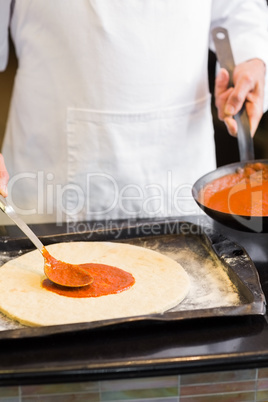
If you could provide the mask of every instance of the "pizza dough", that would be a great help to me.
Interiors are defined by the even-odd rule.
[[[42,326],[94,321],[157,313],[161,313],[175,306],[184,299],[190,289],[190,282],[187,274],[179,263],[157,252],[141,247],[120,243],[98,242],[74,242],[70,243],[59,243],[47,246],[49,253],[57,259],[74,264],[93,262],[115,266],[131,273],[135,279],[135,284],[129,289],[117,294],[91,298],[75,298],[62,296],[49,291],[42,287],[42,282],[45,277],[43,268],[44,264],[44,259],[38,250],[30,252],[8,262],[0,268],[0,310],[6,315],[26,325]]]

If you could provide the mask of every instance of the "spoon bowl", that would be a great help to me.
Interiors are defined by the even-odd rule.
[[[81,287],[89,285],[93,282],[92,276],[80,265],[76,265],[68,263],[58,260],[51,256],[45,247],[39,239],[35,234],[23,220],[18,216],[13,208],[7,201],[4,197],[0,195],[0,208],[24,233],[31,241],[40,252],[44,258],[44,271],[49,280],[58,285],[68,287]]]
[[[51,256],[45,247],[43,247],[42,252],[45,262],[44,267],[44,271],[47,277],[54,283],[61,286],[74,287],[81,287],[90,285],[93,281],[93,278],[88,273],[81,265],[72,264],[68,263],[58,260]]]

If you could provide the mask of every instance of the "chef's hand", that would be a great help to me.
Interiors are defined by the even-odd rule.
[[[9,179],[9,175],[6,168],[3,156],[0,153],[0,194],[1,194],[5,197],[7,197],[8,193],[7,188],[8,181]]]
[[[215,80],[215,103],[218,110],[218,116],[220,120],[225,122],[228,131],[232,136],[236,136],[237,132],[237,124],[233,117],[234,115],[238,113],[245,101],[246,109],[249,119],[252,137],[254,135],[263,114],[264,86],[265,84],[265,65],[261,59],[253,59],[236,66],[233,73],[233,77],[234,87],[228,88],[229,75],[226,69],[221,69]]]

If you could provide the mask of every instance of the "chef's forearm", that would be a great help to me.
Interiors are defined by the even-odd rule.
[[[266,66],[266,73],[264,89],[265,89],[263,107],[263,111],[268,110],[268,9],[266,0],[234,0],[230,1],[220,0],[213,0],[212,5],[212,20],[211,27],[222,26],[228,30],[235,63],[237,65],[253,59],[259,59],[263,61]],[[211,50],[215,50],[212,39],[210,44]]]

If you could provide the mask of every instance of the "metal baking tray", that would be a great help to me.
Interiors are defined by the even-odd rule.
[[[184,301],[177,306],[161,314],[156,314],[131,317],[123,317],[119,319],[72,324],[41,327],[25,327],[0,314],[0,339],[13,339],[46,336],[112,326],[128,323],[149,323],[153,321],[175,321],[213,317],[234,316],[264,315],[266,311],[266,302],[255,266],[244,248],[225,237],[208,226],[200,226],[190,222],[173,220],[158,221],[129,224],[117,222],[109,226],[97,225],[92,230],[87,224],[78,224],[67,233],[44,236],[39,236],[45,245],[58,242],[89,241],[109,241],[124,242],[155,250],[176,260],[184,267],[191,279],[191,289]],[[33,249],[32,244],[26,238],[2,236],[0,240],[0,266],[9,260]]]

